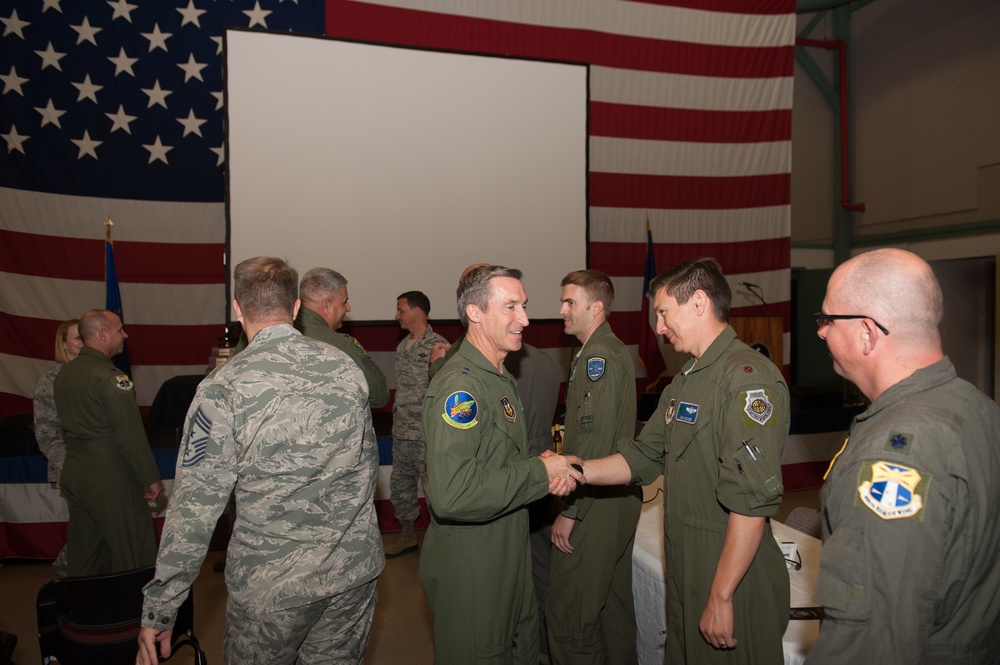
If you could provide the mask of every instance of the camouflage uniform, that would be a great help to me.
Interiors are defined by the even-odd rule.
[[[346,354],[299,334],[287,323],[261,329],[243,352],[215,370],[200,385],[185,424],[184,454],[179,458],[173,494],[164,529],[155,578],[144,589],[143,626],[163,630],[173,626],[177,611],[199,571],[217,520],[233,491],[238,507],[225,568],[229,597],[224,655],[228,663],[312,663],[337,658],[342,662],[361,662],[367,642],[376,595],[375,580],[385,563],[373,503],[378,458],[364,376]]]
[[[396,388],[393,410],[392,434],[393,440],[393,463],[390,483],[392,504],[397,519],[402,523],[416,521],[419,516],[417,477],[426,488],[427,483],[426,472],[425,445],[421,420],[421,412],[424,395],[429,383],[428,374],[428,362],[431,346],[446,340],[428,325],[423,335],[417,340],[406,337],[397,346],[395,358]]]
[[[332,330],[319,314],[302,306],[294,322],[294,327],[305,336],[328,343],[346,353],[358,366],[364,374],[368,386],[369,404],[371,408],[380,408],[389,403],[389,390],[385,375],[357,340],[350,335]]]
[[[34,435],[39,448],[47,461],[47,478],[50,483],[56,483],[65,461],[66,450],[54,397],[54,381],[64,364],[57,364],[38,379],[36,383],[33,400],[33,423]],[[67,564],[66,547],[64,546],[58,554],[54,562],[55,578],[65,577],[67,573]]]
[[[54,395],[66,446],[66,455],[60,484],[69,509],[67,551],[69,576],[94,575],[129,570],[152,565],[156,555],[156,539],[149,507],[143,495],[148,487],[161,478],[147,440],[131,381],[104,353],[85,346],[76,358],[64,366],[54,381]]]
[[[548,475],[543,462],[530,456],[526,445],[525,420],[515,381],[508,372],[499,372],[472,343],[465,343],[431,382],[425,398],[422,417],[427,444],[428,495],[433,517],[425,538],[420,563],[420,581],[434,616],[435,661],[438,665],[484,663],[539,663],[538,606],[532,583],[527,504],[548,493]]]

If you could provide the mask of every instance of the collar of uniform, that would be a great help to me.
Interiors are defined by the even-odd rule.
[[[727,326],[716,338],[705,352],[699,359],[691,358],[682,369],[682,373],[686,374],[692,371],[698,371],[707,367],[719,359],[723,352],[736,338],[736,332],[731,326]]]
[[[91,347],[82,346],[78,355],[90,357],[102,360],[109,363],[113,363],[111,359],[107,355],[100,351]]]
[[[463,357],[469,363],[483,370],[508,379],[513,380],[512,376],[505,367],[500,371],[488,361],[478,348],[466,339],[461,345],[456,354]]]
[[[583,351],[591,342],[611,333],[612,335],[612,331],[609,322],[605,321],[595,330],[587,340],[587,341],[581,348],[580,356],[583,352]]]
[[[881,395],[861,414],[856,417],[857,421],[863,421],[892,406],[914,395],[936,387],[957,378],[957,373],[948,356],[943,359],[933,364],[918,370],[905,379],[892,386]]]
[[[300,330],[304,330],[308,326],[319,326],[328,327],[325,321],[320,314],[302,305],[294,322],[295,327]]]
[[[249,346],[257,346],[271,340],[300,335],[301,333],[294,329],[291,324],[285,323],[268,326],[258,331],[255,335]]]
[[[433,329],[430,323],[428,323],[425,331],[422,336],[417,339],[424,339],[434,334]]]

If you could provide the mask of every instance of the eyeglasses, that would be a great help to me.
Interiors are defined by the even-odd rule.
[[[853,314],[845,314],[841,315],[829,314],[818,312],[813,314],[818,328],[821,329],[830,324],[835,320],[870,319],[880,331],[886,335],[890,334],[889,330],[873,318],[867,315]]]

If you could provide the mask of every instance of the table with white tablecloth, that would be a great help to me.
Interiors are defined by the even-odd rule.
[[[644,504],[637,528],[633,559],[633,589],[637,619],[637,647],[640,665],[662,665],[664,661],[664,647],[666,636],[666,598],[662,482],[662,478],[644,489]],[[822,543],[817,539],[772,520],[771,525],[775,538],[780,542],[795,542],[802,565],[799,569],[790,568],[790,608],[812,608],[817,606],[811,599],[815,588]],[[814,619],[791,619],[783,638],[784,661],[786,665],[800,665],[818,636],[819,621]]]

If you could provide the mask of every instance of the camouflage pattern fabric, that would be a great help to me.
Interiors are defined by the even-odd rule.
[[[62,469],[65,460],[66,450],[55,401],[54,386],[55,378],[63,368],[63,364],[57,364],[40,377],[36,383],[33,401],[33,428],[38,447],[47,460],[47,478],[49,482],[55,482],[58,474]]]
[[[346,591],[363,588],[376,578],[385,563],[373,502],[378,458],[365,378],[352,359],[330,345],[302,336],[286,323],[260,330],[244,351],[212,372],[199,387],[187,417],[184,439],[159,553],[155,578],[146,586],[142,625],[160,630],[171,627],[204,558],[216,521],[234,491],[237,511],[227,556],[226,575],[231,615],[255,616],[253,629],[266,652],[269,635],[281,635],[284,623],[319,601],[333,607]],[[316,630],[335,631],[344,629],[333,619]],[[284,662],[260,656],[230,662]],[[275,625],[257,625],[258,619],[274,615]],[[232,623],[230,629],[239,632],[241,623]],[[233,644],[246,636],[232,635]]]

